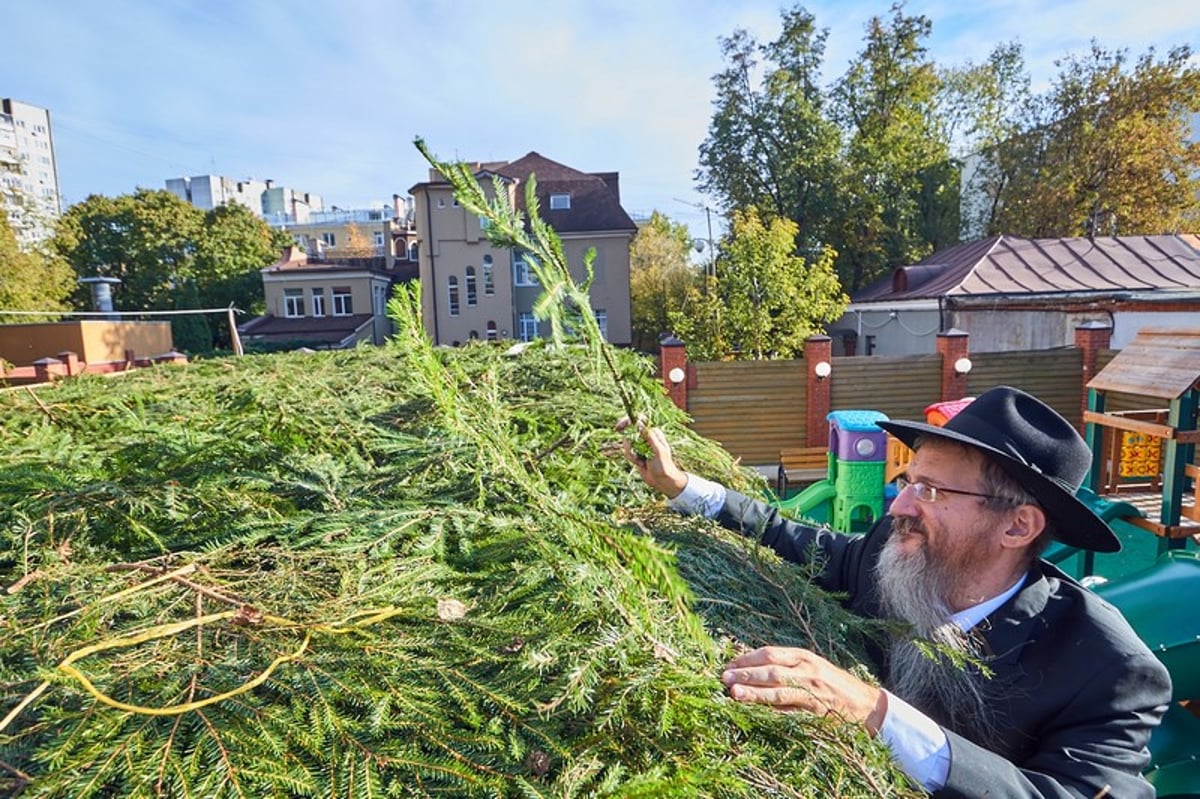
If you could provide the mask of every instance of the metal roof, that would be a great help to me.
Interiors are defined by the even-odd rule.
[[[914,264],[903,266],[856,293],[851,300],[856,303],[928,298],[1043,294],[1200,289],[1200,239],[1191,234],[1172,235],[1036,239],[999,236],[959,245],[934,254]]]

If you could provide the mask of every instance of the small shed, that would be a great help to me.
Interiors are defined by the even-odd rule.
[[[1197,417],[1200,406],[1200,329],[1144,329],[1088,383],[1088,409],[1084,414],[1087,441],[1093,452],[1093,465],[1086,487],[1100,495],[1122,494],[1121,498],[1133,502],[1146,516],[1128,520],[1160,537],[1160,549],[1183,548],[1188,538],[1200,533],[1200,504],[1197,500],[1200,470],[1195,463],[1195,446],[1200,440]],[[1167,407],[1154,410],[1106,413],[1106,397],[1113,392],[1157,400]]]

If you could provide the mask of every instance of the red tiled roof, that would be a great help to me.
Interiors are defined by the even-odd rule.
[[[934,298],[946,296],[967,296],[1189,289],[1200,289],[1200,241],[1194,234],[1084,238],[1030,239],[1002,236],[962,244],[932,255],[915,264],[901,267],[853,295],[853,302],[868,302]]]

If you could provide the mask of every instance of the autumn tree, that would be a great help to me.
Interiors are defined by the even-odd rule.
[[[655,351],[660,335],[671,331],[670,314],[684,311],[688,290],[699,277],[690,260],[691,240],[687,226],[672,221],[656,210],[648,222],[641,226],[630,245],[630,286],[633,344],[636,349],[648,352]]]
[[[346,244],[341,250],[341,254],[347,257],[369,257],[375,255],[375,248],[366,231],[356,223],[350,223],[346,229]]]
[[[0,324],[31,320],[28,316],[6,315],[2,311],[66,311],[70,309],[68,301],[75,287],[75,276],[69,265],[63,260],[53,255],[35,250],[27,251],[20,247],[4,210],[0,207]]]
[[[796,224],[793,220],[776,217],[766,222],[754,208],[733,213],[729,233],[716,264],[716,276],[703,285],[690,287],[686,312],[672,312],[671,323],[688,348],[689,356],[702,361],[734,357],[744,359],[791,358],[802,352],[804,339],[823,330],[823,325],[842,316],[849,299],[843,294],[834,266],[834,253],[827,248],[813,259],[795,255]]]
[[[1189,118],[1200,111],[1200,69],[1191,63],[1191,49],[1181,45],[1158,60],[1152,48],[1130,67],[1126,51],[1106,51],[1094,42],[1088,55],[1068,57],[1057,63],[1061,70],[1049,91],[1032,104],[1022,132],[1001,142],[996,149],[1000,162],[1011,165],[1011,176],[1000,188],[991,230],[1032,237],[1154,234],[1192,229],[1200,219],[1199,193],[1200,147],[1189,139]]]

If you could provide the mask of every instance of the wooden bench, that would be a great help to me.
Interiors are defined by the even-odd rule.
[[[823,479],[828,475],[828,447],[818,446],[813,447],[781,449],[779,457],[777,492],[780,499],[785,498],[789,484],[807,484]]]

